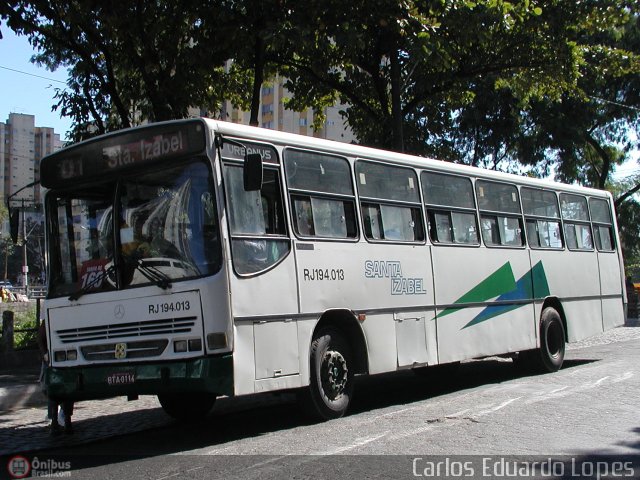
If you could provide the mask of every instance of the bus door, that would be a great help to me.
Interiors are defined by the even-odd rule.
[[[231,142],[223,143],[222,156],[222,167],[226,200],[226,209],[230,235],[231,302],[234,319],[235,338],[234,373],[237,393],[247,393],[263,389],[272,389],[274,381],[282,388],[299,386],[299,380],[291,377],[299,375],[298,335],[296,317],[298,306],[296,291],[295,262],[287,229],[278,154],[273,146],[251,142],[241,142],[248,150],[262,154],[264,165],[262,189],[254,191],[245,191],[243,180],[243,167],[244,149]]]

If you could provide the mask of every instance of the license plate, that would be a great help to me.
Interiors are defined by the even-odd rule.
[[[109,386],[115,386],[122,385],[131,384],[135,383],[135,372],[118,372],[110,374],[106,377],[107,382]]]

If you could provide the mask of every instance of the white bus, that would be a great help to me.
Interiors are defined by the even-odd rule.
[[[354,376],[449,364],[472,358],[511,354],[546,372],[561,368],[566,344],[624,323],[626,305],[622,260],[611,196],[606,192],[456,165],[450,163],[206,119],[157,123],[106,135],[64,149],[41,160],[41,180],[45,194],[49,287],[45,309],[51,365],[47,373],[47,390],[52,397],[80,400],[119,396],[156,395],[169,416],[187,419],[206,415],[218,396],[236,396],[279,390],[297,390],[305,405],[323,420],[343,416],[354,393]]]

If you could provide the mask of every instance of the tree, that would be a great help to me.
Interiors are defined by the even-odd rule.
[[[451,145],[456,160],[476,165],[484,165],[494,168],[504,160],[509,164],[523,164],[531,168],[534,174],[544,176],[553,168],[561,181],[577,182],[604,189],[614,166],[622,161],[633,146],[634,138],[630,133],[638,127],[638,86],[640,71],[637,5],[634,11],[619,2],[596,21],[584,8],[591,5],[562,5],[561,10],[553,12],[554,17],[572,18],[569,40],[573,41],[581,53],[575,83],[572,87],[542,94],[534,91],[529,97],[516,94],[518,89],[503,80],[490,78],[476,84],[473,90],[473,100],[456,112],[442,137]]]
[[[39,52],[33,59],[51,68],[66,66],[71,69],[67,89],[58,91],[58,108],[64,116],[72,116],[75,141],[87,135],[87,124],[92,124],[94,134],[137,124],[142,120],[156,121],[186,117],[189,105],[215,109],[222,100],[226,80],[222,66],[227,57],[228,44],[216,34],[225,31],[216,23],[215,2],[198,0],[145,2],[141,0],[124,3],[111,0],[82,2],[78,1],[12,1],[0,6],[0,15],[16,33],[28,36],[31,43]]]
[[[295,30],[297,53],[279,58],[291,80],[289,84],[295,95],[294,103],[298,108],[317,105],[317,101],[333,95],[349,105],[345,112],[349,124],[364,144],[422,153],[429,153],[450,124],[450,113],[468,104],[473,95],[473,86],[491,76],[494,83],[509,80],[520,96],[530,95],[531,91],[553,91],[574,85],[577,73],[575,66],[580,61],[579,52],[566,36],[563,19],[529,1],[510,2],[478,1],[427,2],[378,0],[374,2],[360,0],[343,6],[328,2],[305,3],[303,14],[312,22],[291,22],[300,27]]]
[[[519,96],[512,85],[489,77],[473,87],[473,100],[457,111],[434,145],[457,161],[496,169],[526,171],[533,175],[544,177],[553,174],[559,180],[614,191],[618,221],[623,238],[625,258],[634,254],[640,246],[635,213],[637,207],[634,194],[640,190],[640,183],[611,184],[615,166],[627,161],[637,144],[637,133],[640,122],[640,49],[639,6],[623,2],[606,2],[610,8],[605,9],[605,3],[565,4],[553,15],[564,18],[571,18],[569,36],[581,53],[577,79],[573,88],[559,90],[556,94],[535,94],[528,97]],[[591,14],[583,8],[599,4],[601,9]]]
[[[215,36],[218,40],[225,39],[227,43],[226,56],[228,63],[228,77],[235,85],[225,91],[226,97],[235,106],[250,111],[250,124],[258,127],[262,85],[277,73],[277,69],[268,56],[273,56],[273,52],[288,42],[288,37],[284,34],[289,15],[288,0],[222,0],[217,6],[215,14],[218,19]],[[220,31],[219,25],[224,25],[224,32]]]

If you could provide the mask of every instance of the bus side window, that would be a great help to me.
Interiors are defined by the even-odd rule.
[[[237,165],[225,164],[224,171],[225,190],[227,199],[227,208],[232,240],[232,254],[234,267],[237,273],[241,275],[255,274],[268,269],[280,262],[290,252],[290,242],[287,235],[284,219],[284,210],[280,187],[279,173],[276,169],[265,168],[262,191],[245,191],[243,185],[243,175],[242,166]]]
[[[517,187],[509,184],[480,180],[476,181],[476,190],[482,225],[483,238],[487,246],[519,247],[524,246],[524,231]]]
[[[560,194],[560,207],[564,224],[564,229],[567,245],[570,250],[593,250],[593,240],[589,212],[587,204],[587,199],[583,196],[571,194]]]
[[[429,172],[422,172],[421,176],[423,193],[429,226],[429,233],[432,243],[439,244],[479,245],[479,234],[472,183],[470,179],[458,176]]]
[[[289,191],[291,197],[293,224],[296,234],[301,237],[312,237],[332,239],[348,239],[357,238],[357,231],[354,195],[349,164],[345,158],[313,152],[290,149],[286,149],[284,155],[285,166]]]
[[[615,251],[615,244],[613,234],[613,224],[609,202],[602,199],[590,198],[589,202],[595,242],[596,246],[599,251]]]
[[[365,235],[370,240],[382,240],[398,242],[423,242],[425,237],[418,187],[418,180],[414,170],[407,168],[392,166],[366,161],[359,160],[356,164],[356,177],[364,219]]]
[[[540,189],[525,187],[521,187],[521,199],[526,222],[527,234],[529,245],[533,248],[563,249],[563,242],[561,233],[560,212],[556,195],[554,192]]]

